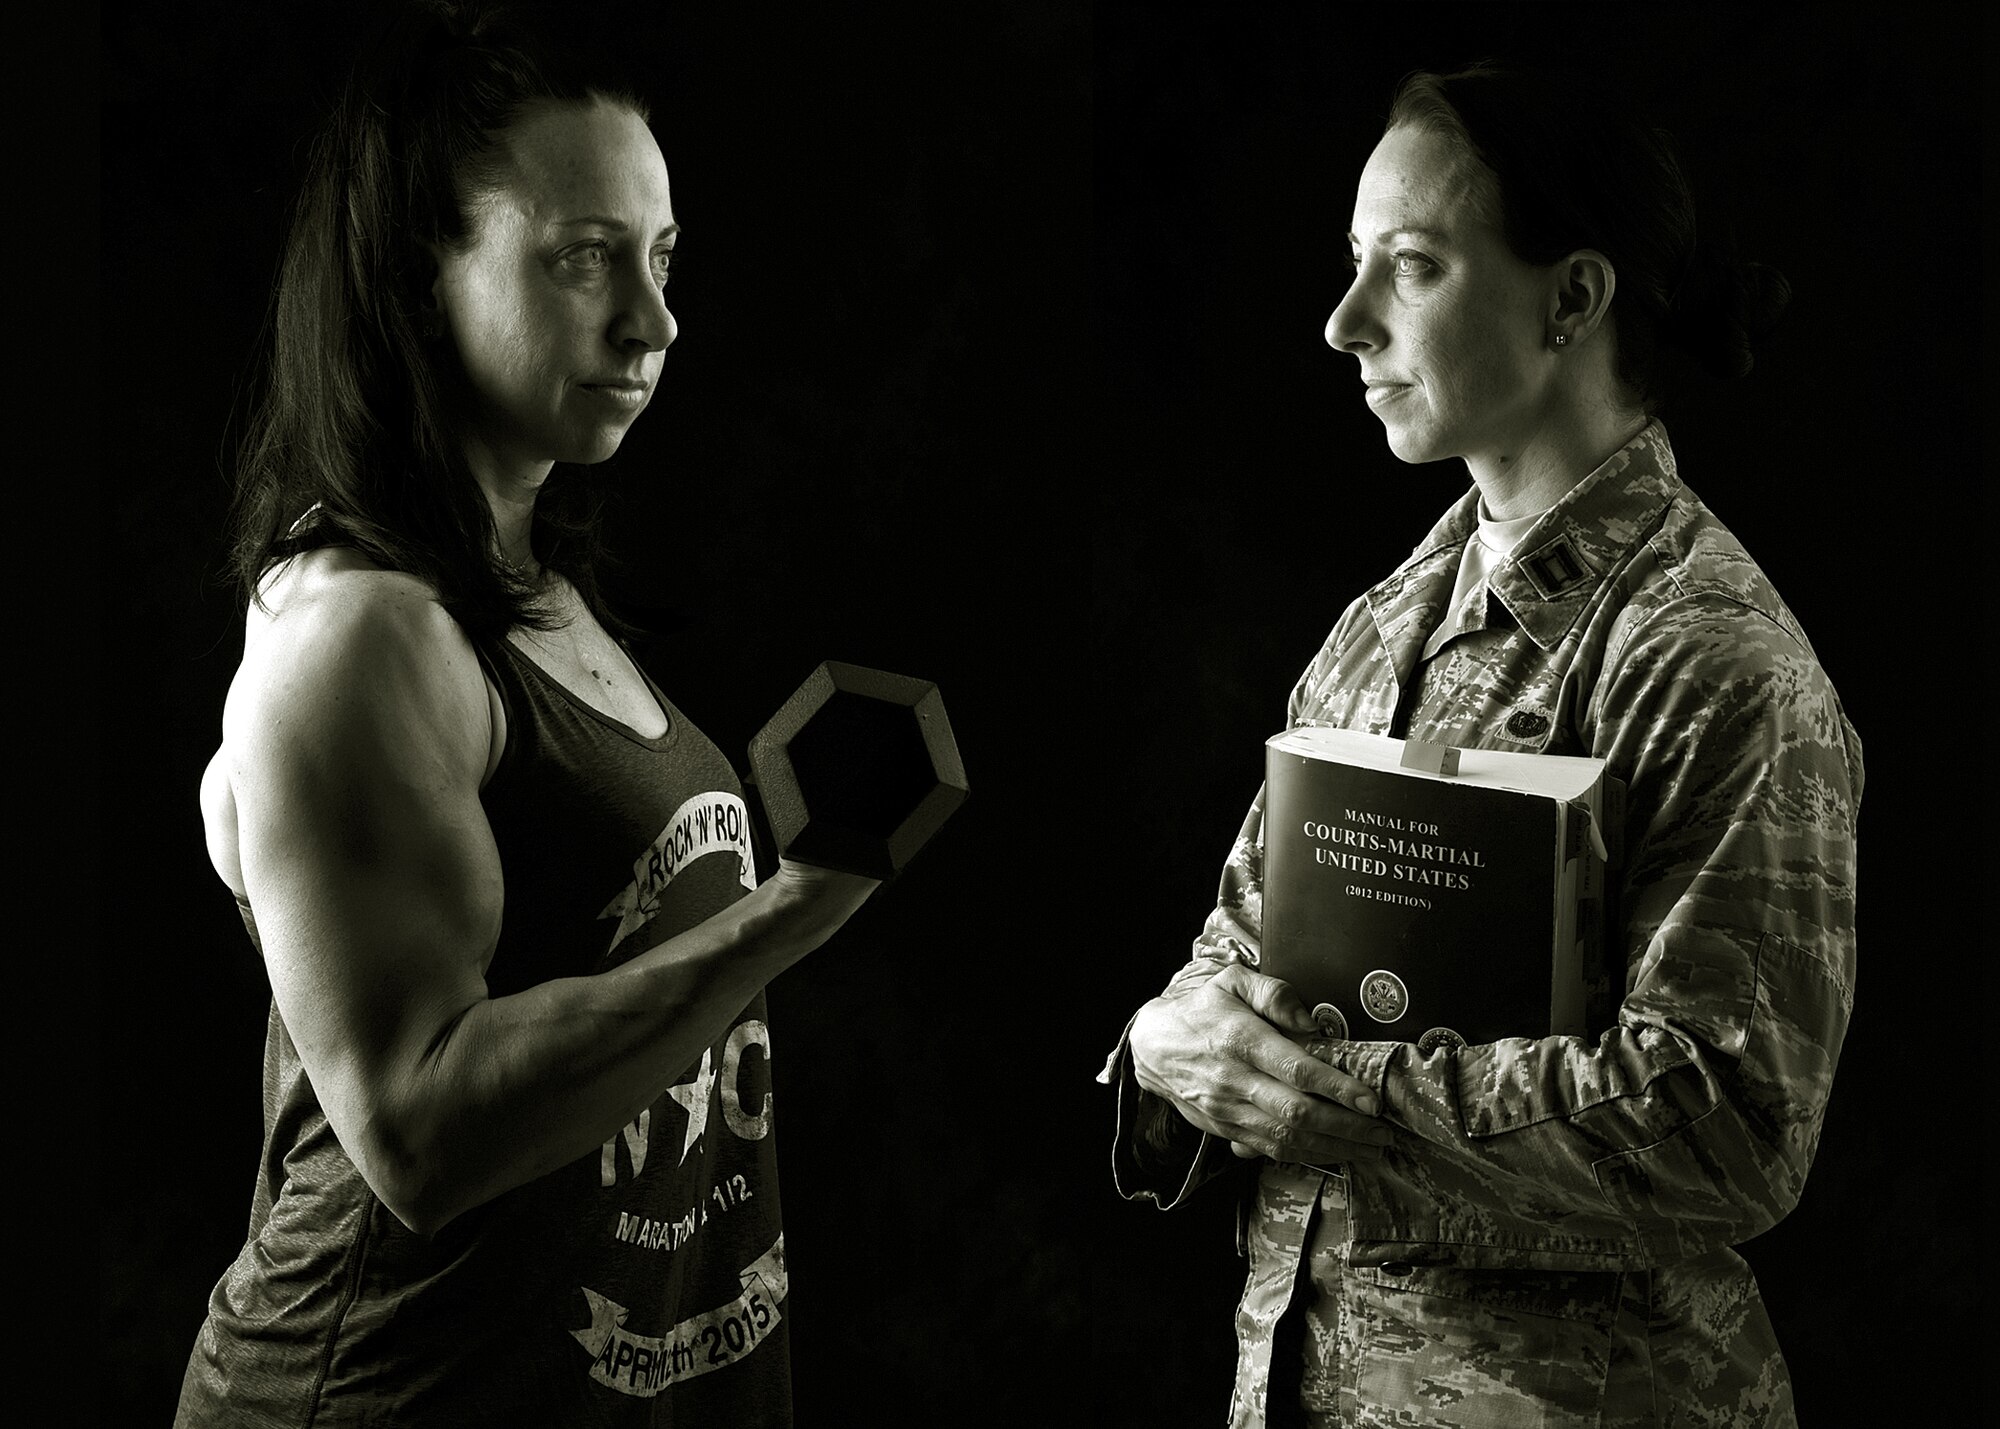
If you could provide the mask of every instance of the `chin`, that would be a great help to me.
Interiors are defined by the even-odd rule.
[[[1427,440],[1424,435],[1402,426],[1389,426],[1386,431],[1387,443],[1393,455],[1406,464],[1424,464],[1442,459],[1442,454],[1434,449],[1435,444]]]
[[[1459,457],[1466,449],[1457,428],[1437,420],[1427,411],[1399,420],[1385,421],[1385,436],[1391,452],[1402,462],[1414,465],[1434,463]]]
[[[559,460],[575,465],[595,465],[608,459],[618,451],[627,428],[621,426],[602,428],[579,437]]]

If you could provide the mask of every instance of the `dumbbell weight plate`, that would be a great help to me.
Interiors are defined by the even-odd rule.
[[[900,871],[965,799],[968,787],[941,696],[933,683],[838,662],[822,663],[750,743],[750,762],[779,851],[787,859],[888,880]]]

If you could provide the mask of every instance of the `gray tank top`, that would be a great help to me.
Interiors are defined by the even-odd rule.
[[[410,1232],[375,1198],[330,1129],[274,1003],[269,1016],[264,1064],[265,1135],[245,1247],[217,1285],[185,1376],[176,1424],[332,1429],[366,1425],[790,1425],[787,1285],[774,1156],[768,1031],[761,992],[720,1039],[633,1123],[592,1154],[462,1215],[430,1239]],[[748,818],[730,762],[653,686],[669,722],[664,735],[647,739],[575,697],[505,641],[479,653],[507,708],[508,745],[482,797],[506,878],[502,930],[487,982],[495,998],[556,978],[597,974],[724,909],[755,885]]]

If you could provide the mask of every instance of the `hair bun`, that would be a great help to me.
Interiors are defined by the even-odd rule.
[[[1776,328],[1790,297],[1790,284],[1779,270],[1763,263],[1737,261],[1704,245],[1696,248],[1683,281],[1668,308],[1666,332],[1713,376],[1728,379],[1742,378],[1753,369],[1755,351]]]

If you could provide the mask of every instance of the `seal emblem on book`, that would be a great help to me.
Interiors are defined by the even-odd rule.
[[[1397,975],[1385,969],[1378,969],[1366,974],[1360,986],[1360,996],[1363,1009],[1369,1017],[1379,1022],[1389,1023],[1400,1019],[1408,1009],[1408,994],[1405,985]]]

